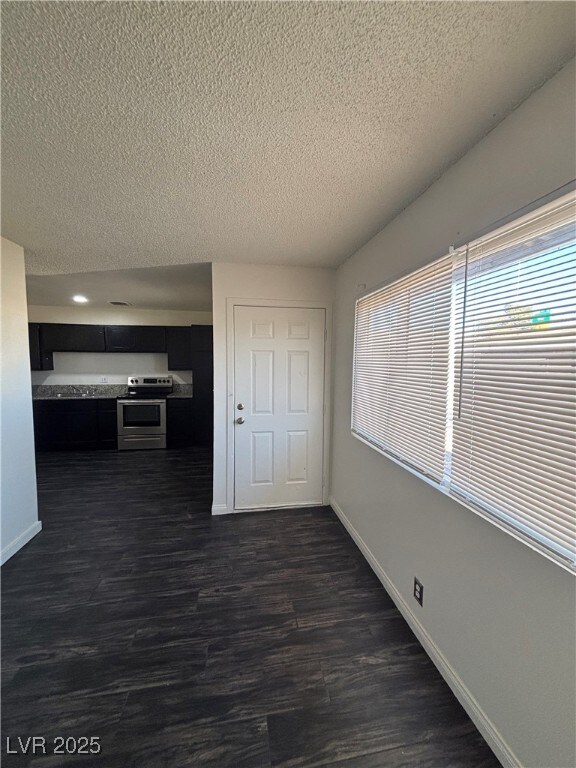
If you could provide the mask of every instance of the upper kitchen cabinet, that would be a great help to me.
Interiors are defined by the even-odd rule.
[[[29,333],[29,343],[31,370],[35,371],[48,370],[53,370],[53,357],[52,352],[47,352],[43,351],[40,339],[40,324],[36,323],[30,323],[28,327]]]
[[[213,327],[210,325],[192,325],[189,329],[193,352],[212,352],[213,348]]]
[[[98,325],[76,324],[61,324],[43,323],[40,327],[40,346],[43,353],[50,353],[54,351],[83,352],[105,352],[105,346],[104,327]]]
[[[211,358],[212,350],[212,325],[174,326],[108,326],[77,324],[29,323],[30,354],[32,370],[53,370],[53,352],[119,352],[142,353],[167,353],[167,370],[191,371],[203,364],[198,356]]]
[[[166,352],[166,331],[164,327],[154,326],[105,326],[104,330],[105,334],[105,348],[107,352]]]
[[[192,351],[189,331],[189,327],[166,327],[166,347],[168,359],[168,370],[191,370],[192,366]]]
[[[195,363],[194,353],[201,351],[212,352],[212,325],[196,325],[184,327],[166,327],[166,350],[168,354],[168,370],[193,370]]]
[[[30,361],[32,370],[42,370],[40,348],[39,327],[39,323],[30,323],[28,326],[29,339]]]

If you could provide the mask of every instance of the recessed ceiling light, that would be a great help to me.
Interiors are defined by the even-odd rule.
[[[82,303],[80,304],[88,303],[88,298],[82,295],[75,295],[71,299],[76,303]]]

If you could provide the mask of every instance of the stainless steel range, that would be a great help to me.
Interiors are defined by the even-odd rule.
[[[136,449],[140,450],[166,448],[166,395],[173,391],[173,380],[171,374],[162,374],[158,376],[135,375],[128,378],[127,385],[127,395],[118,399],[117,404],[118,450]]]

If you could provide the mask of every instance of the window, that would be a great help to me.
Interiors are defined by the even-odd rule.
[[[437,481],[442,479],[444,463],[444,439],[447,417],[445,394],[449,383],[450,329],[452,296],[451,273],[451,259],[444,258],[358,301],[357,305],[353,400],[353,430],[376,447],[388,452]]]
[[[441,489],[571,567],[576,563],[576,497],[574,447],[576,364],[576,260],[575,193],[570,194],[358,300],[356,310],[352,412],[352,431],[356,436],[432,481]]]

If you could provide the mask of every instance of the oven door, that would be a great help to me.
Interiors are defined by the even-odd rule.
[[[160,435],[166,433],[166,399],[127,399],[117,401],[117,418],[118,436],[143,435]]]

